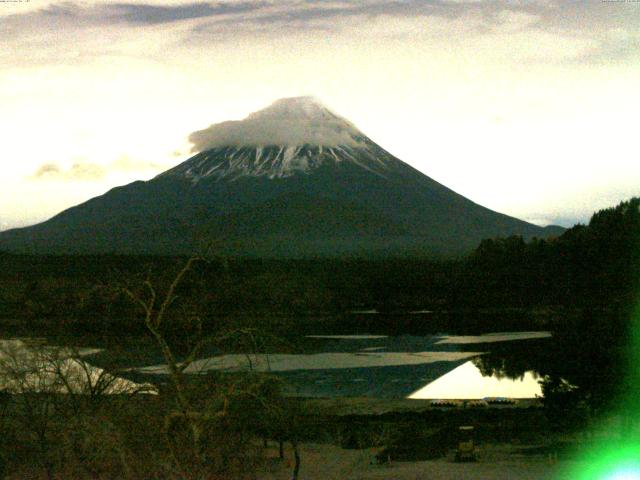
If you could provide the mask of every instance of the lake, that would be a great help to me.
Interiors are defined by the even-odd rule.
[[[185,372],[199,375],[211,371],[233,371],[250,370],[273,373],[285,379],[291,395],[315,397],[361,396],[379,398],[443,399],[480,399],[488,397],[535,398],[542,395],[535,371],[525,371],[513,378],[497,373],[487,374],[487,365],[491,365],[491,357],[500,351],[502,361],[505,350],[518,352],[521,348],[542,348],[551,336],[549,332],[501,332],[473,336],[431,335],[427,336],[343,335],[310,335],[305,338],[312,342],[314,354],[265,354],[255,355],[235,354],[219,355],[197,360]],[[137,368],[138,373],[152,375],[166,375],[166,365],[158,364]]]
[[[443,400],[448,399],[466,400],[501,397],[515,399],[540,397],[542,394],[535,371],[520,368],[516,370],[504,368],[509,358],[522,356],[523,348],[528,353],[536,349],[543,349],[551,336],[549,332],[498,332],[481,335],[427,335],[423,336],[403,335],[398,336],[376,335],[309,335],[304,338],[311,353],[233,354],[215,355],[197,360],[184,373],[202,375],[214,371],[235,371],[250,370],[273,373],[283,379],[291,395],[310,397],[364,397],[398,399],[402,398]],[[129,382],[126,377],[152,384],[166,381],[167,367],[161,363],[149,364],[143,360],[141,365],[121,370],[119,383]],[[82,350],[82,358],[67,364],[74,368],[80,365],[94,376],[99,374],[105,351],[86,348]],[[28,353],[30,342],[22,340],[3,341],[3,345],[19,346],[24,358],[32,358]],[[48,350],[58,348],[58,356],[64,357],[65,347],[47,346]],[[147,361],[157,358],[150,355]]]

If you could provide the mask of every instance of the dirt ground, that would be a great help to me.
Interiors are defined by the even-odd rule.
[[[477,462],[461,463],[454,462],[452,453],[445,458],[430,461],[414,462],[392,462],[388,464],[373,464],[372,460],[376,453],[377,449],[347,450],[333,445],[315,444],[303,444],[301,450],[300,480],[373,480],[382,479],[405,480],[460,480],[471,479],[494,480],[570,480],[568,472],[572,464],[568,461],[550,462],[548,458],[540,456],[514,454],[512,445],[485,445],[479,451],[479,458]],[[275,448],[270,454],[273,458],[271,462],[273,471],[261,477],[262,480],[290,480],[293,464],[293,454],[287,445],[285,461],[278,460]]]

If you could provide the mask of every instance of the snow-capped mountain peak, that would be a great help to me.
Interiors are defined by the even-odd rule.
[[[187,177],[195,183],[206,177],[230,180],[248,176],[274,178],[283,178],[302,173],[308,173],[323,165],[349,163],[383,177],[390,163],[397,160],[369,139],[350,122],[332,112],[313,97],[294,97],[277,100],[266,108],[251,114],[243,120],[222,122],[193,133],[190,137],[194,151],[200,152],[185,162],[166,172],[162,176],[177,175]]]
[[[275,117],[282,118],[289,118],[325,120],[336,116],[319,100],[312,96],[302,96],[300,97],[294,97],[284,98],[277,100],[267,107],[263,109],[248,115],[248,119],[271,118]]]

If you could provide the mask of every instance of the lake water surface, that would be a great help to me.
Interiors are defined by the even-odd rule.
[[[311,353],[286,354],[282,353],[250,355],[242,354],[215,355],[196,360],[184,373],[191,374],[206,374],[212,371],[235,371],[250,370],[273,373],[283,378],[288,386],[290,394],[308,397],[333,397],[358,396],[380,398],[439,399],[455,399],[464,400],[502,397],[515,399],[541,397],[541,391],[535,371],[521,371],[512,379],[490,366],[497,362],[491,361],[497,349],[522,352],[549,339],[549,332],[500,332],[473,336],[432,335],[424,336],[347,335],[310,335],[305,340],[311,344]],[[122,375],[153,383],[166,382],[167,366],[159,363],[124,369]],[[99,370],[100,364],[99,350],[87,350],[81,361]]]
[[[309,397],[326,397],[359,396],[382,398],[438,399],[480,399],[488,397],[523,398],[536,398],[542,395],[538,379],[533,371],[525,371],[515,379],[503,375],[483,373],[477,364],[482,358],[486,364],[498,345],[509,344],[527,349],[534,342],[544,341],[551,336],[549,332],[502,332],[473,336],[430,335],[425,336],[345,335],[310,335],[306,338],[313,342],[314,353],[302,354],[264,354],[254,355],[234,354],[218,355],[196,361],[185,372],[193,374],[203,374],[210,371],[235,371],[250,370],[273,373],[285,379],[291,394]],[[167,369],[164,364],[139,367],[138,372],[150,375],[166,375]]]

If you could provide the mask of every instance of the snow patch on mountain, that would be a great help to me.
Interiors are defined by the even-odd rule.
[[[251,114],[242,121],[226,121],[192,133],[188,140],[193,144],[192,151],[199,152],[221,147],[236,146],[246,146],[261,147],[273,145],[288,147],[300,147],[306,145],[333,147],[339,146],[358,147],[364,145],[364,136],[353,124],[332,112],[313,97],[296,97],[277,100],[267,108]]]
[[[194,183],[204,178],[232,181],[242,177],[286,178],[298,174],[308,174],[326,164],[337,165],[343,163],[350,163],[381,177],[385,177],[390,166],[394,161],[392,156],[370,141],[366,147],[353,148],[346,146],[327,147],[311,145],[297,146],[270,146],[260,147],[244,146],[240,147],[230,146],[214,148],[200,153],[183,163],[160,175],[165,177],[174,176],[186,177]]]
[[[385,179],[390,169],[402,163],[368,138],[347,120],[333,113],[312,97],[297,97],[278,100],[265,109],[251,114],[245,120],[224,122],[192,134],[190,138],[199,153],[172,169],[162,173],[160,177],[181,177],[189,179],[194,184],[205,178],[233,181],[243,177],[286,178],[294,175],[309,174],[324,166],[355,166]]]

